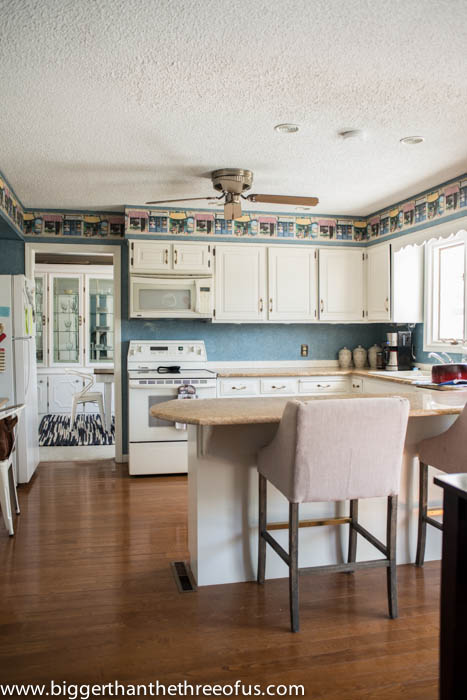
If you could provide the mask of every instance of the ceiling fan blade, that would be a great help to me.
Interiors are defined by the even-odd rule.
[[[219,198],[215,196],[204,196],[206,197],[185,198],[171,199],[167,200],[153,201],[146,202],[146,204],[163,204],[177,202],[191,201],[204,200],[214,200]]]
[[[295,206],[299,205],[306,206],[315,206],[319,203],[319,199],[316,197],[292,196],[282,195],[256,194],[250,194],[246,197],[249,201],[256,202],[278,204],[290,204]]]

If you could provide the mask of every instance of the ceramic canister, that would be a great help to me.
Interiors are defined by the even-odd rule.
[[[382,352],[382,348],[379,345],[375,344],[368,350],[368,360],[370,367],[370,368],[375,369],[377,368],[377,356],[378,352]]]
[[[366,364],[367,360],[367,351],[360,345],[353,350],[353,360],[355,368],[360,369],[364,368]]]
[[[351,366],[352,362],[352,352],[348,348],[344,347],[339,351],[338,356],[338,360],[340,368],[347,369]]]

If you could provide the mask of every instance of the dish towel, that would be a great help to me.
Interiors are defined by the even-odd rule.
[[[177,399],[196,399],[198,398],[197,394],[196,389],[193,385],[181,385],[178,390],[178,394]],[[180,423],[176,422],[174,427],[178,430],[186,430],[187,428],[186,423]]]

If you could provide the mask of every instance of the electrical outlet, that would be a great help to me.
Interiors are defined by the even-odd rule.
[[[308,345],[306,344],[301,344],[301,356],[303,357],[307,357],[308,355]]]

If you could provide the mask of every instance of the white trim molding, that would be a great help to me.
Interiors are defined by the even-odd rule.
[[[63,243],[46,243],[37,241],[37,242],[25,242],[25,274],[30,279],[34,279],[35,261],[36,253],[52,252],[61,254],[86,253],[93,255],[105,254],[113,256],[114,296],[114,332],[115,336],[114,367],[115,413],[115,462],[123,462],[122,441],[122,427],[123,423],[122,404],[122,378],[121,353],[121,245],[95,244],[87,244],[80,241]]]

